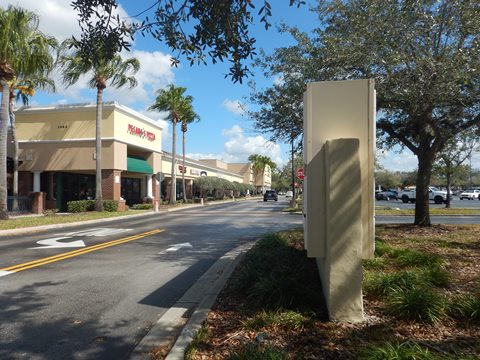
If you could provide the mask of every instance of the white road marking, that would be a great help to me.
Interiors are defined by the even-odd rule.
[[[72,237],[77,236],[93,236],[97,237],[104,236],[113,235],[125,232],[132,230],[133,229],[105,228],[97,228],[93,229],[85,230],[82,231],[72,232],[64,234],[66,236]]]
[[[13,272],[8,271],[0,270],[0,277],[6,276],[13,273]]]
[[[163,254],[167,252],[174,252],[179,250],[182,248],[192,248],[192,245],[189,243],[180,243],[182,244],[177,244],[168,248],[167,249],[163,251],[158,253],[159,254]]]
[[[54,238],[37,241],[36,243],[43,246],[31,248],[28,249],[42,249],[63,248],[82,247],[86,247],[85,243],[81,240],[74,241],[70,242],[61,242],[58,240],[67,239],[71,237],[56,237],[58,238]]]

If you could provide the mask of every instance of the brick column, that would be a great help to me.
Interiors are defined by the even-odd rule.
[[[104,200],[120,200],[121,192],[121,170],[102,170],[102,196]]]
[[[31,172],[27,171],[19,171],[19,181],[18,179],[19,184],[18,195],[22,195],[23,196],[29,195],[32,191],[33,185],[33,176]]]

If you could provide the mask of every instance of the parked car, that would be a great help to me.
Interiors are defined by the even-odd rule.
[[[464,191],[459,195],[460,199],[460,200],[467,199],[469,200],[480,199],[479,194],[480,196],[480,190],[478,189],[468,189]]]
[[[265,202],[269,200],[279,201],[278,200],[278,196],[276,191],[274,190],[266,190],[264,194],[263,199]]]
[[[388,200],[386,201],[393,200],[397,200],[398,198],[398,192],[395,190],[384,190],[386,191],[382,191],[376,192],[375,196],[376,200]]]
[[[432,186],[429,186],[429,200],[435,202],[435,204],[441,204],[446,202],[447,198],[447,192]],[[413,188],[407,188],[398,194],[398,198],[400,198],[404,204],[409,202],[415,203],[416,199],[416,190]]]
[[[286,198],[292,198],[293,196],[293,191],[287,191],[286,194]]]

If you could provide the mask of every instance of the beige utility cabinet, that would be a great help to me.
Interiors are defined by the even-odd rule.
[[[362,258],[372,258],[374,250],[374,176],[375,132],[375,99],[374,80],[362,80],[317,82],[308,84],[304,97],[304,155],[305,179],[304,183],[305,245],[309,257],[317,258],[327,303],[332,318],[340,320],[355,321],[363,319],[363,311],[361,295],[362,270],[361,265]]]

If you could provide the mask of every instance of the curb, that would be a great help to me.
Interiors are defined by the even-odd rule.
[[[162,316],[135,348],[130,356],[129,360],[143,360],[152,358],[150,354],[153,350],[160,348],[168,349],[169,345],[175,342],[173,346],[170,350],[165,360],[176,360],[184,359],[184,354],[186,349],[197,333],[220,292],[223,288],[241,259],[248,250],[254,245],[256,241],[252,241],[235,248],[224,255],[213,264],[201,277],[177,302],[174,306],[165,312]]]

